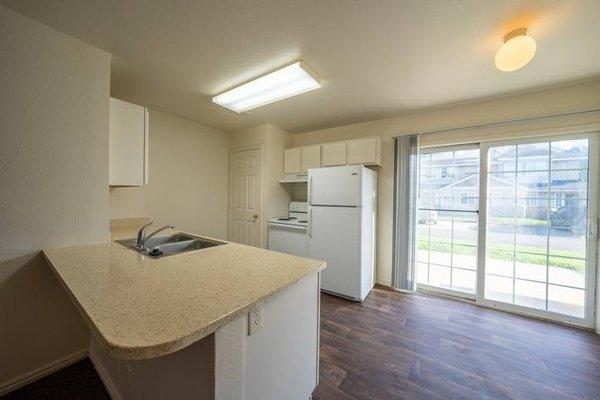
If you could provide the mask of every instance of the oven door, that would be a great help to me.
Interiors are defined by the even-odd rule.
[[[307,257],[308,253],[308,240],[306,227],[273,223],[268,223],[268,249],[279,252],[291,254],[303,257]]]

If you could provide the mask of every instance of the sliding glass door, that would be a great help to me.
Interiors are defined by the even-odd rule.
[[[532,140],[482,145],[482,218],[485,222],[480,233],[484,246],[480,247],[480,301],[493,306],[587,326],[593,322],[596,241],[594,235],[598,207],[597,140],[596,135],[563,137],[547,141]]]
[[[422,151],[420,159],[420,187],[417,224],[417,283],[432,290],[447,292],[465,297],[474,298],[476,286],[479,192],[479,148],[475,146],[466,146]]]
[[[488,306],[590,327],[594,321],[598,196],[598,134],[559,137],[543,140],[538,139],[453,147],[426,149],[421,152],[417,236],[417,281],[419,287],[474,299]]]

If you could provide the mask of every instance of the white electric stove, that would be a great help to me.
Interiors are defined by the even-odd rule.
[[[290,202],[288,216],[269,219],[268,224],[268,248],[271,250],[306,257],[308,254],[308,239],[307,235],[308,217],[308,203],[304,202]]]

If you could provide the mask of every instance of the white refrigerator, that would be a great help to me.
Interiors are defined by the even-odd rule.
[[[376,204],[377,176],[376,172],[361,165],[312,169],[308,170],[308,193],[309,211],[308,240],[308,254],[310,258],[326,261],[328,266],[322,273],[321,289],[326,292],[362,302],[372,290],[374,284],[376,225]]]

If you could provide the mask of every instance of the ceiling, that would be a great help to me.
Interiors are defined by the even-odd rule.
[[[234,130],[269,122],[295,133],[383,117],[420,108],[434,107],[553,85],[600,75],[600,0],[553,1],[549,0],[301,0],[179,0],[64,0],[58,1],[0,0],[7,7],[112,53],[111,92],[113,96],[194,120],[223,130]],[[298,58],[303,58],[322,78],[324,85],[322,89],[262,107],[245,114],[236,114],[211,103],[211,97],[222,91]],[[517,72],[503,73],[494,68],[494,56],[505,32],[525,26],[538,43],[538,53],[530,64]]]

